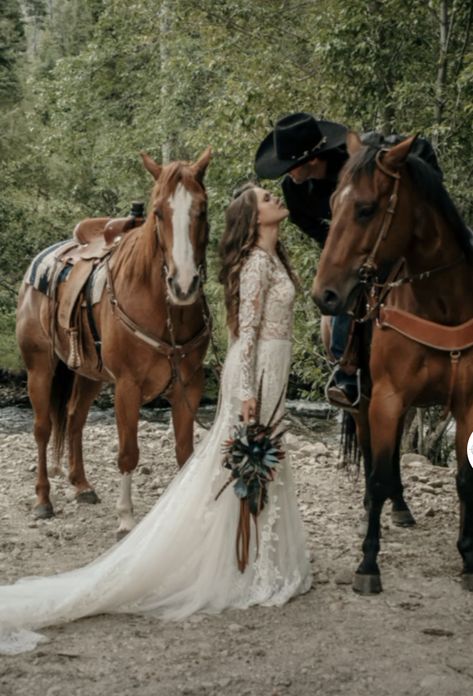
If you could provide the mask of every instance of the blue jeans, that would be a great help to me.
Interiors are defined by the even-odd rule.
[[[349,337],[353,319],[350,315],[344,314],[333,316],[331,324],[332,330],[331,335],[330,350],[334,357],[338,360],[343,356]]]

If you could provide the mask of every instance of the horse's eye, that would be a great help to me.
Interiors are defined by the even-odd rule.
[[[155,216],[160,220],[163,220],[163,215],[161,209],[157,208],[154,212],[155,212]]]
[[[377,204],[377,202],[366,204],[365,203],[356,205],[356,217],[357,221],[362,222],[366,222],[370,220],[376,212],[377,208]]]

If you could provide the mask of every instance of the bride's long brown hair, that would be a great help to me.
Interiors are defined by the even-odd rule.
[[[224,286],[225,303],[227,314],[227,324],[233,335],[238,336],[239,332],[238,318],[240,301],[240,274],[245,262],[258,239],[258,232],[257,217],[258,213],[257,198],[255,191],[257,184],[249,182],[243,186],[234,193],[234,198],[225,211],[225,229],[219,244],[219,251],[221,266],[219,280]],[[299,288],[299,283],[290,265],[287,254],[282,243],[278,240],[276,246],[276,252],[295,286]]]

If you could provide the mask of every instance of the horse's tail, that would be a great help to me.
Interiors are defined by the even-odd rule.
[[[53,450],[56,462],[56,467],[59,467],[61,457],[64,451],[64,447],[66,438],[67,414],[67,405],[71,395],[74,383],[75,375],[72,371],[68,369],[64,362],[59,360],[54,373],[50,394],[50,410],[53,428],[52,435],[52,440]]]
[[[340,446],[341,466],[349,469],[354,466],[358,472],[360,465],[362,452],[358,442],[356,421],[351,413],[347,411],[343,411],[342,422]]]

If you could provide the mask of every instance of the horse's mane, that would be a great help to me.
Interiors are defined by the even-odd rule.
[[[202,184],[197,184],[195,177],[191,171],[188,162],[176,161],[164,166],[159,178],[155,183],[151,194],[148,214],[145,222],[142,227],[128,233],[120,246],[117,261],[115,266],[117,273],[120,268],[124,268],[126,278],[132,276],[146,281],[150,275],[152,267],[159,249],[156,231],[156,224],[153,204],[163,191],[174,191],[180,182],[189,190],[198,191],[199,186],[202,190],[202,198],[205,198],[205,190]]]
[[[416,191],[426,204],[438,212],[443,218],[448,226],[452,230],[459,245],[469,262],[473,265],[473,234],[464,221],[443,184],[441,174],[419,157],[413,154],[409,154],[405,163],[406,169]],[[356,182],[363,175],[373,176],[376,168],[376,156],[379,148],[366,146],[350,158],[344,168],[343,179],[348,178]]]

